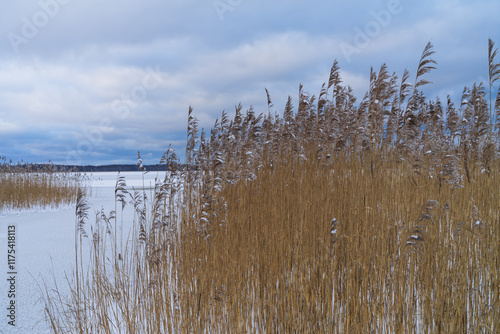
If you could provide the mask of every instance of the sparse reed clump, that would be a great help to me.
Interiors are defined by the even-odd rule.
[[[232,120],[225,112],[209,132],[199,131],[193,112],[189,109],[186,165],[181,166],[170,148],[160,162],[169,169],[164,179],[158,180],[153,195],[126,192],[120,177],[115,190],[116,209],[108,215],[98,211],[92,235],[89,271],[78,269],[68,301],[47,296],[47,315],[55,332],[111,333],[116,332],[168,333],[252,333],[261,332],[294,333],[411,333],[500,332],[500,299],[498,261],[500,257],[500,168],[498,136],[489,114],[485,90],[481,84],[465,89],[459,109],[449,99],[445,108],[439,100],[428,102],[419,87],[430,83],[422,77],[434,68],[433,49],[429,42],[421,56],[414,85],[409,83],[410,74],[406,70],[401,81],[383,65],[379,71],[371,70],[369,91],[358,105],[350,87],[343,86],[337,61],[317,100],[299,87],[299,102],[296,110],[290,97],[281,116],[271,114],[271,94],[266,90],[269,110],[263,114],[237,106]],[[131,202],[134,225],[131,238],[123,244],[116,230],[118,211]],[[77,265],[82,261],[81,238],[85,222],[77,218]]]

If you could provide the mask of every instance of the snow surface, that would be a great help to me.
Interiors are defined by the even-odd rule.
[[[22,211],[0,211],[0,268],[1,272],[0,297],[0,333],[52,333],[45,321],[43,294],[46,285],[48,289],[52,289],[56,281],[61,293],[68,292],[66,276],[71,279],[74,270],[75,256],[75,205],[46,209],[42,208]],[[91,190],[88,200],[90,206],[88,231],[90,235],[90,226],[95,220],[95,211],[100,211],[102,207],[107,215],[114,207],[114,188],[118,176],[118,172],[102,172],[91,174]],[[8,293],[9,289],[7,259],[7,232],[10,225],[16,225],[16,294],[15,298],[16,306],[16,327],[8,326],[7,309],[9,302]],[[120,174],[125,176],[128,190],[133,192],[133,188],[140,190],[144,188],[149,189],[154,188],[156,173],[144,173],[144,182],[142,172],[125,172]],[[124,230],[124,236],[129,234]],[[85,246],[89,241],[84,241]]]

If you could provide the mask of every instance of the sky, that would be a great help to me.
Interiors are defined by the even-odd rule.
[[[2,1],[0,15],[0,155],[17,162],[98,165],[135,162],[139,150],[145,164],[156,164],[171,144],[182,160],[184,156],[188,108],[192,107],[201,128],[210,129],[223,110],[232,116],[236,105],[241,103],[245,111],[253,106],[257,113],[268,113],[265,88],[269,91],[274,105],[273,112],[282,113],[288,96],[297,104],[299,85],[311,94],[318,96],[322,84],[327,81],[333,61],[338,60],[344,85],[350,85],[360,101],[368,88],[370,68],[377,70],[386,62],[390,71],[401,77],[405,68],[414,77],[423,48],[430,40],[434,46],[437,68],[426,77],[434,83],[424,88],[427,98],[445,100],[448,94],[458,104],[465,86],[488,81],[487,45],[489,37],[500,46],[500,0],[461,1],[457,0],[310,1],[282,0],[269,1],[253,0],[107,0],[37,0]]]

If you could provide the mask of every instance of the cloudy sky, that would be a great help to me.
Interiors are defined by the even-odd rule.
[[[309,93],[317,95],[328,76],[333,61],[338,58],[344,84],[351,86],[360,100],[367,89],[370,67],[377,69],[384,63],[400,76],[406,68],[414,75],[422,50],[428,41],[434,43],[438,68],[427,78],[435,83],[425,89],[429,98],[450,96],[458,103],[464,87],[487,79],[487,42],[490,37],[500,46],[500,0],[461,1],[457,0],[312,1],[280,0],[271,1],[253,0],[107,0],[20,0],[2,2],[0,16],[0,155],[16,161],[88,164],[134,163],[139,149],[146,163],[156,164],[170,143],[182,158],[185,148],[187,112],[191,105],[202,127],[209,129],[223,110],[231,113],[240,101],[245,110],[252,106],[259,112],[267,112],[265,88],[269,90],[277,112],[282,112],[288,95],[296,100],[300,82]]]

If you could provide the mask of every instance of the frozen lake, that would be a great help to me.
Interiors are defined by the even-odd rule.
[[[0,302],[2,313],[0,324],[0,333],[51,333],[45,321],[44,304],[42,297],[45,284],[50,290],[57,283],[60,292],[68,292],[66,277],[71,278],[74,270],[75,256],[75,205],[51,209],[39,209],[27,211],[16,211],[0,212],[0,243],[1,247],[0,265],[2,278],[0,286]],[[102,172],[89,174],[90,178],[91,191],[88,201],[90,206],[88,223],[95,223],[95,212],[103,209],[106,214],[115,209],[114,202],[114,188],[118,176],[118,172]],[[119,175],[125,176],[128,190],[134,188],[138,189],[154,187],[156,172],[147,173],[143,176],[141,172],[124,172]],[[15,226],[15,268],[9,268],[8,257],[8,246],[9,226]],[[9,325],[9,312],[8,307],[13,299],[15,303],[15,326]],[[15,279],[15,297],[9,296],[11,286],[9,280],[13,275]],[[129,205],[124,211],[132,213],[132,209]],[[86,239],[83,244],[89,244]]]

